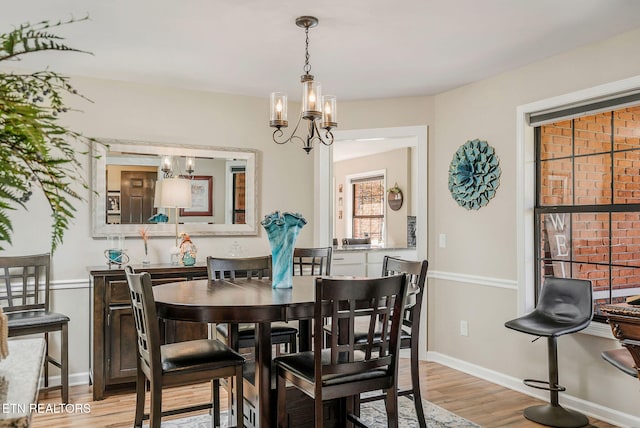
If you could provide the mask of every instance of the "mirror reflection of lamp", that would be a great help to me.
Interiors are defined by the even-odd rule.
[[[175,246],[171,252],[171,260],[172,264],[177,264],[179,251],[178,244],[179,235],[178,230],[178,208],[190,208],[192,204],[191,181],[187,179],[177,178],[169,178],[156,181],[156,185],[154,203],[155,207],[174,209],[175,229]]]
[[[172,158],[170,155],[166,155],[162,157],[161,170],[164,174],[164,177],[167,178],[171,177],[173,173]]]
[[[193,177],[195,170],[195,158],[193,157],[186,157],[185,160],[185,172],[191,177]]]

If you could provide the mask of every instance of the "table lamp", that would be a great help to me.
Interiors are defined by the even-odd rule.
[[[187,179],[177,178],[169,178],[156,181],[156,185],[154,203],[154,207],[170,208],[174,208],[175,230],[175,248],[171,255],[178,253],[178,241],[179,237],[178,230],[178,208],[190,208],[192,204],[191,181]],[[177,263],[177,261],[172,258],[172,263]]]

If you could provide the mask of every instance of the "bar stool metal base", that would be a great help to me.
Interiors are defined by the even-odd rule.
[[[589,424],[588,418],[581,413],[566,409],[560,406],[555,406],[547,404],[547,405],[532,406],[524,410],[524,416],[528,419],[537,423],[549,426],[561,428],[576,428],[583,427]]]

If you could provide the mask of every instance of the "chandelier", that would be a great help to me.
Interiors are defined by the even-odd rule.
[[[310,16],[301,16],[295,20],[297,26],[305,29],[305,64],[303,69],[304,73],[301,78],[303,92],[301,112],[295,127],[288,138],[281,140],[284,134],[282,128],[288,127],[287,114],[287,94],[280,92],[272,92],[270,100],[270,126],[276,128],[273,134],[273,141],[278,144],[283,144],[295,140],[303,142],[303,149],[309,154],[313,146],[314,141],[320,142],[327,146],[333,144],[334,138],[331,129],[337,127],[337,108],[336,97],[332,95],[321,96],[321,83],[314,80],[314,76],[309,73],[311,69],[309,62],[309,29],[318,25],[318,18]],[[302,119],[308,120],[308,133],[305,140],[296,134]],[[322,136],[321,129],[325,131]]]

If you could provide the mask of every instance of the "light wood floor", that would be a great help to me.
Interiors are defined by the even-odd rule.
[[[543,426],[526,420],[522,415],[522,410],[530,405],[541,404],[539,400],[432,362],[422,362],[420,367],[423,398],[472,421],[484,427],[504,427],[539,428]],[[135,397],[133,393],[113,394],[101,401],[92,401],[91,386],[76,386],[71,388],[70,401],[78,407],[90,407],[90,413],[58,414],[46,413],[35,414],[32,421],[34,428],[99,427],[109,428],[133,427]],[[163,405],[165,409],[200,402],[205,402],[210,399],[210,388],[208,383],[201,386],[174,388],[164,393]],[[59,404],[60,396],[59,391],[40,395],[40,404]],[[402,360],[400,385],[409,384],[408,360]],[[603,428],[611,428],[616,426],[592,418],[592,426]],[[222,397],[222,403],[226,403],[226,398]]]

